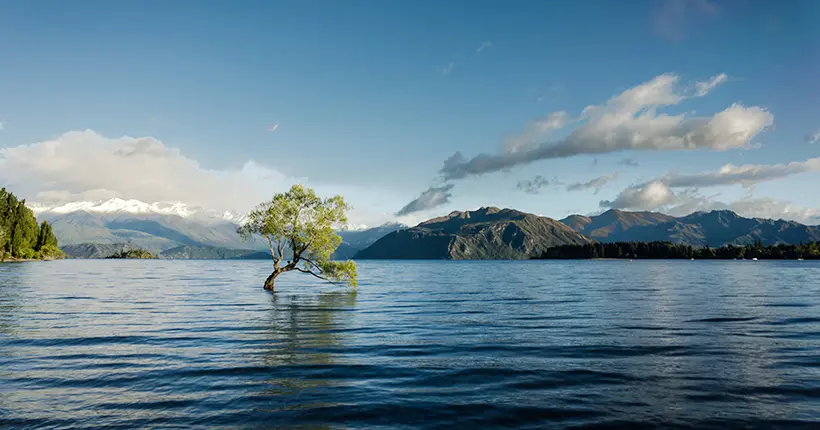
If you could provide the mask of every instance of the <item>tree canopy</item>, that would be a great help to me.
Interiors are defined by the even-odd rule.
[[[63,255],[59,248],[57,239],[54,235],[49,223],[45,221],[39,226],[33,212],[25,204],[25,200],[20,200],[13,194],[2,188],[0,192],[0,257],[23,258],[55,258]]]
[[[700,259],[741,259],[745,258],[772,259],[820,259],[820,242],[813,242],[805,244],[784,244],[765,246],[758,240],[754,244],[740,245],[727,245],[716,248],[705,247],[697,248],[688,245],[665,242],[630,242],[596,243],[580,245],[563,245],[549,248],[538,258],[545,259],[574,259],[607,258],[687,259],[691,258]]]
[[[331,261],[332,254],[341,243],[341,238],[336,232],[339,227],[347,223],[346,212],[351,208],[340,195],[322,199],[313,190],[299,185],[294,185],[288,192],[275,194],[271,200],[260,204],[248,215],[248,221],[237,230],[246,240],[255,235],[261,236],[267,240],[274,264],[273,271],[265,282],[265,289],[273,290],[274,280],[280,274],[295,270],[332,282],[344,282],[354,287],[358,284],[355,261]],[[285,252],[289,249],[292,254],[292,259],[284,264]]]
[[[142,249],[131,249],[127,250],[123,250],[114,254],[107,256],[106,259],[157,259],[158,257],[150,252],[146,250]]]

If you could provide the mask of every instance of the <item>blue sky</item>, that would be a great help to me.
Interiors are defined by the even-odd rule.
[[[820,142],[812,145],[808,136],[820,129],[820,3],[809,0],[784,2],[671,0],[650,2],[351,1],[139,2],[4,2],[0,20],[0,123],[0,177],[9,187],[40,201],[117,197],[177,201],[238,211],[295,182],[303,182],[323,192],[345,194],[356,208],[354,219],[366,225],[386,221],[417,197],[407,222],[486,205],[510,207],[558,218],[573,212],[592,213],[612,207],[680,212],[691,209],[731,208],[750,216],[783,217],[818,223],[820,195],[812,191],[820,179],[820,168],[813,163],[778,169],[765,167],[820,157]],[[771,115],[771,124],[746,124],[753,136],[725,150],[717,137],[698,149],[660,149],[669,142],[654,125],[636,132],[629,123],[621,127],[643,136],[660,133],[650,147],[619,146],[614,152],[587,149],[597,143],[568,137],[590,119],[579,117],[586,106],[605,106],[611,98],[666,75],[677,79],[662,90],[680,96],[674,103],[640,105],[641,111],[709,119],[735,104]],[[479,154],[504,158],[506,143],[526,137],[531,145],[565,143],[574,155],[558,158],[532,156],[505,168],[445,180],[441,171],[444,161],[460,151],[466,163]],[[708,175],[726,165],[755,165],[736,178],[672,187],[666,178],[650,192],[645,186],[672,173]],[[555,112],[566,112],[561,128],[533,135],[531,130]],[[539,175],[551,183],[527,194],[516,186]],[[122,157],[122,148],[152,148],[151,157]],[[143,172],[154,180],[111,179],[120,172]],[[695,96],[695,87],[723,75],[707,94]],[[600,179],[597,188],[571,186]]]

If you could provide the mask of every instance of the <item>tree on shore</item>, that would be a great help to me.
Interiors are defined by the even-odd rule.
[[[331,261],[331,255],[341,243],[341,238],[336,232],[337,228],[347,222],[346,212],[351,208],[340,195],[323,199],[317,196],[313,190],[299,185],[294,185],[288,192],[275,194],[271,200],[260,204],[249,214],[247,222],[237,230],[247,240],[257,234],[267,240],[273,261],[273,270],[264,283],[264,289],[273,291],[276,277],[291,270],[305,273],[330,282],[344,282],[355,287],[357,283],[357,275],[355,261]],[[288,249],[293,256],[285,263],[285,253]]]
[[[0,188],[0,228],[3,232],[4,240],[0,240],[0,257],[8,256],[15,259],[58,258],[64,256],[57,245],[57,240],[52,231],[50,226],[46,221],[40,228],[32,211],[26,206],[26,200],[18,200],[16,196],[4,188]]]
[[[701,248],[696,248],[690,245],[676,244],[669,242],[628,242],[594,243],[579,245],[563,245],[547,248],[538,259],[576,259],[609,258],[687,259],[691,258],[700,259],[749,259],[753,258],[766,259],[820,259],[820,242],[813,242],[805,244],[783,244],[764,246],[760,240],[756,240],[754,244],[740,245],[729,244],[718,248],[712,248],[708,246]]]

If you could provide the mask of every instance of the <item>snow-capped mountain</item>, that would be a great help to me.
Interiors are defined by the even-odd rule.
[[[235,230],[246,220],[246,216],[231,212],[225,212],[191,206],[177,202],[164,202],[148,203],[132,199],[113,198],[106,201],[80,201],[58,205],[28,204],[39,220],[46,220],[50,222],[61,246],[82,249],[103,246],[125,246],[138,247],[160,254],[167,251],[177,258],[186,253],[199,255],[206,251],[216,259],[221,255],[235,254],[239,251],[267,251],[268,245],[262,238],[253,237],[246,241]],[[344,240],[336,255],[347,258],[387,233],[405,226],[388,224],[373,228],[354,224],[339,232]]]
[[[246,217],[237,213],[228,211],[221,212],[214,210],[191,206],[180,202],[162,202],[148,203],[133,199],[112,198],[106,201],[84,201],[72,202],[56,206],[52,206],[35,203],[27,205],[38,217],[40,213],[61,214],[66,214],[78,212],[83,212],[99,214],[133,214],[146,215],[153,214],[178,216],[182,218],[207,218],[240,224],[245,221]]]

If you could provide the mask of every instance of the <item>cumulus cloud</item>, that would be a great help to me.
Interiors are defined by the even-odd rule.
[[[540,175],[536,175],[533,179],[529,180],[521,181],[517,183],[516,188],[529,194],[538,194],[541,188],[549,185],[550,183],[547,179]]]
[[[631,167],[639,167],[640,165],[638,162],[631,158],[623,158],[618,164],[622,166]]]
[[[294,180],[279,172],[249,161],[237,170],[212,170],[204,168],[196,161],[185,156],[179,151],[154,138],[107,138],[89,130],[79,132],[70,132],[48,141],[0,149],[0,179],[23,195],[29,196],[29,200],[55,204],[79,200],[99,200],[114,197],[130,198],[149,202],[178,201],[209,208],[231,210],[244,210],[277,191],[287,188]],[[266,184],[261,189],[257,184]]]
[[[676,42],[681,40],[696,27],[707,20],[716,18],[720,13],[720,7],[711,0],[657,0],[651,14],[651,25],[654,31],[662,37]]]
[[[432,209],[445,204],[449,203],[452,196],[450,192],[454,186],[454,184],[447,184],[440,187],[431,187],[425,191],[418,197],[410,202],[397,212],[395,216],[406,216],[418,212]]]
[[[445,161],[440,173],[447,179],[461,179],[470,176],[499,171],[545,159],[563,158],[584,154],[598,154],[629,150],[652,150],[661,151],[684,150],[708,150],[719,151],[748,147],[754,137],[773,124],[774,117],[765,109],[734,104],[710,117],[693,117],[686,114],[670,115],[658,111],[663,107],[676,105],[687,99],[702,96],[725,79],[714,77],[700,85],[702,91],[698,91],[698,83],[688,89],[679,89],[679,76],[664,74],[613,97],[606,104],[589,106],[584,109],[578,119],[581,123],[566,137],[560,140],[529,144],[505,144],[502,152],[498,154],[480,154],[469,160],[459,151]],[[561,112],[556,112],[552,122],[547,121],[549,131],[559,124],[563,127],[565,123],[554,119],[563,117]]]
[[[619,176],[620,172],[611,173],[613,174],[598,177],[586,182],[580,182],[569,184],[566,188],[567,191],[581,191],[585,190],[594,189],[594,194],[598,194],[599,191],[610,182],[614,180]]]
[[[657,180],[631,187],[624,190],[613,200],[602,200],[599,205],[603,208],[635,210],[653,210],[661,208],[677,201],[678,198],[668,185],[660,181]]]
[[[805,138],[806,142],[810,144],[820,143],[820,130],[818,130],[814,132],[806,135]],[[2,123],[0,123],[0,129],[2,129]]]

